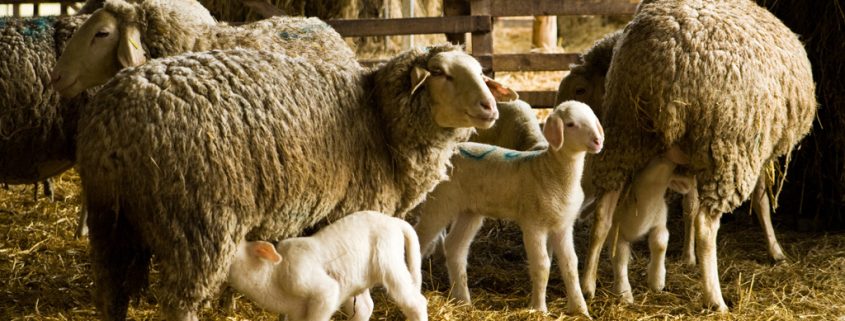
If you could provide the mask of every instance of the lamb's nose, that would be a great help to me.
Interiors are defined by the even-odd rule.
[[[601,139],[597,138],[596,137],[593,141],[594,144],[595,142],[595,144],[600,146],[602,143]]]
[[[492,111],[493,109],[493,104],[488,100],[482,100],[480,103],[482,110],[488,111]]]

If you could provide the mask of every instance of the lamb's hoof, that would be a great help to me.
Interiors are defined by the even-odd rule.
[[[787,261],[788,258],[780,251],[776,251],[773,255],[772,253],[772,259],[776,265],[777,264],[782,263]]]
[[[594,298],[595,296],[595,285],[589,286],[591,285],[587,284],[589,282],[584,282],[582,285],[582,291],[585,298],[585,299],[590,300]]]
[[[656,282],[649,284],[649,287],[651,291],[658,293],[663,291],[665,287],[665,281],[663,280]]]
[[[631,291],[626,291],[619,294],[620,298],[620,302],[626,304],[633,304],[634,302],[633,296]]]
[[[707,309],[721,314],[729,312],[729,307],[725,304],[723,300],[720,300],[720,302],[705,302],[703,306]]]
[[[577,316],[582,316],[587,318],[588,319],[592,319],[590,315],[586,306],[587,305],[570,305],[567,309],[567,313],[568,315]]]

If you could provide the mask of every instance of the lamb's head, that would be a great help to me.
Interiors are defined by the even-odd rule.
[[[411,71],[411,95],[419,94],[427,95],[433,119],[440,127],[455,128],[465,127],[490,128],[498,118],[497,101],[511,101],[519,98],[513,90],[490,78],[483,75],[481,66],[477,60],[456,47],[458,49],[442,51],[432,55],[426,60],[414,65]]]
[[[550,148],[555,151],[599,153],[603,147],[604,135],[603,129],[597,117],[589,106],[583,103],[576,101],[567,101],[558,105],[548,117],[543,128],[544,135],[548,141]]]
[[[53,86],[63,96],[72,97],[89,88],[105,83],[123,68],[137,66],[146,62],[146,57],[151,55],[146,51],[150,43],[149,35],[161,34],[163,30],[168,30],[168,36],[159,38],[179,38],[171,36],[185,34],[187,30],[199,25],[216,24],[215,20],[206,9],[194,0],[144,0],[136,2],[128,2],[124,0],[107,0],[101,9],[96,10],[79,28],[69,40],[52,73]],[[164,41],[184,41],[180,39],[168,39]],[[193,40],[185,36],[188,41]]]
[[[262,284],[255,284],[263,281],[267,279],[274,269],[283,259],[271,243],[260,241],[246,242],[248,241],[241,241],[232,260],[229,270],[228,281],[234,287],[239,290],[245,287],[250,288],[258,288]]]

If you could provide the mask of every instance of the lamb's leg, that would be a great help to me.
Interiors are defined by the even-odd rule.
[[[49,198],[52,203],[54,200],[54,193],[52,183],[52,178],[48,178],[42,181],[42,183],[44,191],[44,195]],[[37,183],[36,185],[36,190],[37,188]]]
[[[79,215],[80,215],[76,230],[74,236],[77,240],[82,237],[88,235],[88,231],[89,231],[87,223],[88,211],[87,212],[86,202],[83,200],[81,208]]]
[[[752,208],[756,215],[760,224],[764,231],[770,256],[776,261],[781,261],[786,259],[782,249],[777,240],[774,231],[771,220],[771,212],[770,199],[765,190],[767,181],[765,174],[761,174],[756,185],[751,198],[752,202]]]
[[[572,226],[559,229],[552,232],[552,238],[550,242],[557,257],[560,270],[566,289],[567,301],[567,312],[571,314],[580,314],[589,317],[588,309],[582,293],[577,269],[578,261],[574,247],[574,243],[572,230]]]
[[[445,206],[439,206],[436,204],[431,204],[438,202],[433,200],[422,204],[422,208],[419,221],[414,227],[419,239],[422,257],[427,257],[432,253],[441,233],[452,220],[454,216],[451,207]]]
[[[528,260],[532,288],[530,302],[530,308],[538,311],[547,312],[546,299],[546,291],[551,263],[548,253],[547,245],[548,237],[548,227],[522,226],[523,240]]]
[[[386,269],[384,277],[385,281],[384,285],[389,295],[404,314],[407,320],[414,321],[427,321],[427,300],[420,292],[415,283],[412,276],[404,262],[396,261],[392,261],[397,263]]]
[[[100,313],[100,318],[105,321],[126,320],[129,299],[132,295],[136,295],[147,283],[151,256],[149,251],[145,248],[136,230],[129,224],[124,213],[115,213],[111,208],[110,204],[97,204],[93,203],[88,206],[91,214],[88,218],[88,224],[91,228],[89,240],[90,241],[91,264],[95,286],[94,295],[94,302]]]
[[[628,269],[630,254],[630,243],[621,238],[617,240],[615,256],[612,258],[614,275],[615,279],[614,286],[614,292],[619,295],[622,302],[629,303],[633,303],[633,297],[628,275]]]
[[[649,243],[650,259],[648,269],[648,283],[651,290],[659,292],[663,290],[665,286],[665,277],[666,273],[665,262],[665,258],[669,237],[669,233],[664,222],[653,228],[649,236]]]
[[[698,195],[697,188],[692,188],[688,193],[684,195],[683,202],[683,217],[685,229],[683,255],[683,262],[688,265],[692,266],[696,265],[695,241],[696,237],[695,218],[698,213]]]
[[[301,318],[297,320],[310,321],[321,321],[330,320],[338,305],[337,299],[339,296],[340,289],[336,281],[326,274],[317,276],[321,280],[317,282],[311,282],[310,294],[304,310],[306,314]]]
[[[461,302],[471,305],[470,295],[466,271],[466,265],[469,248],[474,237],[482,225],[483,221],[483,216],[466,213],[462,213],[457,217],[444,242],[444,247],[447,263],[447,267],[451,283],[451,287],[449,296]]]
[[[594,217],[594,222],[591,231],[591,239],[588,253],[588,257],[584,272],[584,276],[582,279],[582,286],[585,297],[592,298],[595,292],[598,265],[601,251],[607,237],[612,221],[614,213],[622,188],[618,190],[606,192],[598,201]]]
[[[343,311],[348,317],[348,321],[365,321],[369,320],[372,314],[374,306],[373,300],[372,300],[369,289],[367,289],[362,292],[352,297],[343,305]]]
[[[696,241],[696,251],[701,271],[704,304],[708,307],[713,308],[718,311],[723,312],[728,310],[721,293],[717,262],[717,235],[720,224],[721,213],[702,208],[700,208],[695,219]]]

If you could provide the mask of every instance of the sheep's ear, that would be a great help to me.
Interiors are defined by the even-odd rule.
[[[543,133],[550,146],[553,150],[557,150],[561,148],[563,144],[564,140],[564,128],[563,121],[558,117],[553,116],[548,118],[543,128]]]
[[[684,165],[689,164],[690,160],[689,156],[684,152],[677,145],[673,145],[665,152],[665,157],[674,163],[678,165]]]
[[[282,260],[282,258],[273,245],[270,243],[262,241],[258,241],[250,243],[250,251],[253,255],[257,257],[268,261],[274,264],[279,264]]]
[[[120,33],[120,38],[118,46],[118,60],[123,67],[134,67],[146,63],[145,52],[141,44],[140,32],[137,26],[133,25],[129,25],[124,27],[123,27]]]
[[[506,102],[513,101],[519,98],[518,94],[515,91],[493,79],[486,76],[482,76],[486,84],[496,100],[496,101],[501,102]]]
[[[413,96],[416,92],[424,83],[426,79],[430,76],[430,72],[424,68],[419,66],[415,66],[411,72],[411,95]]]

